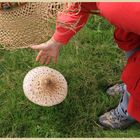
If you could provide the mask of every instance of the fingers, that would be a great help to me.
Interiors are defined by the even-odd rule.
[[[49,62],[50,64],[51,58],[50,56],[46,57],[48,56],[44,57],[40,60],[40,62],[42,65],[46,63],[48,66]]]
[[[50,56],[47,56],[42,58],[41,57],[40,62],[42,65],[46,63],[47,66],[51,61],[52,58],[55,65],[57,63],[57,59],[54,58]]]
[[[49,57],[48,55],[46,62],[47,65],[50,63],[51,59],[50,55]]]
[[[37,56],[36,59],[37,62],[41,61],[39,62],[42,64],[44,64],[46,62],[47,58],[47,56],[45,52],[41,51],[40,51]]]
[[[43,43],[39,45],[35,45],[31,46],[32,49],[37,50],[42,50],[46,49],[47,45],[46,47],[46,44]]]
[[[58,57],[57,56],[52,58],[55,65],[57,63],[57,59]]]
[[[47,63],[45,64],[49,64],[51,60],[52,59],[55,65],[57,62],[58,53],[54,53],[56,52],[53,50],[48,51],[50,50],[46,51],[47,50],[40,50],[36,58],[36,61],[41,63],[42,64]]]
[[[42,51],[40,51],[37,56],[36,59],[36,61],[41,63],[42,65],[46,63],[48,65],[50,62],[52,57],[54,63],[56,64],[57,59],[51,56],[47,56],[47,54]]]
[[[40,60],[42,56],[43,51],[40,51],[37,56],[36,59],[37,62],[40,61]]]
[[[40,61],[40,62],[42,65],[45,64],[46,60],[47,60],[47,56],[46,56],[42,57],[42,59]]]

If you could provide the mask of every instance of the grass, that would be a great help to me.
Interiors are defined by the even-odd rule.
[[[68,91],[68,95],[64,102],[56,106],[50,107],[41,107],[30,102],[24,95],[22,88],[22,82],[24,77],[28,71],[40,65],[34,61],[37,53],[30,49],[27,49],[11,51],[0,50],[0,124],[0,137],[140,137],[140,124],[136,124],[125,130],[104,130],[97,124],[98,116],[109,109],[116,106],[119,100],[119,96],[111,97],[106,94],[107,87],[116,83],[121,82],[120,78],[121,72],[125,62],[124,55],[117,47],[113,39],[113,28],[108,22],[101,18],[93,16],[89,21],[85,27],[71,40],[69,44],[61,49],[58,65],[50,64],[49,66],[61,72],[65,77],[68,83],[69,90]]]

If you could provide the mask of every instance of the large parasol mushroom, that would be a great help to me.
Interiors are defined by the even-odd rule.
[[[36,104],[43,106],[52,106],[61,103],[65,98],[67,94],[67,83],[65,79],[61,73],[51,68],[44,66],[39,66],[41,67],[37,67],[29,71],[26,75],[23,82],[23,89],[26,97],[31,101]]]

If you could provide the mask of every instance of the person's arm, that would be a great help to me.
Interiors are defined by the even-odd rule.
[[[58,14],[57,18],[57,22],[56,29],[54,34],[50,40],[44,43],[38,45],[34,45],[30,48],[41,51],[37,54],[36,61],[40,61],[41,64],[45,64],[43,63],[49,64],[51,59],[52,59],[54,63],[57,63],[57,61],[59,53],[60,48],[64,45],[67,44],[70,39],[84,26],[88,18],[90,13],[89,11],[92,10],[96,10],[96,3],[94,2],[90,3],[81,3],[80,7],[78,9],[79,4],[77,3],[74,4],[69,7],[68,12],[63,11],[63,12]],[[73,10],[75,10],[75,9],[79,10],[78,12],[74,13]]]
[[[94,2],[91,3],[83,2],[80,4],[78,3],[74,3],[69,6],[67,11],[62,12],[58,13],[57,20],[56,28],[55,32],[53,36],[53,40],[54,39],[57,41],[62,43],[63,44],[67,44],[70,39],[85,25],[88,19],[90,12],[88,12],[92,9],[93,10],[97,10],[96,3]],[[74,10],[77,10],[77,12],[78,13],[70,12]]]

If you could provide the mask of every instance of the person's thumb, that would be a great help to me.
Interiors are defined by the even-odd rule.
[[[48,48],[47,44],[45,43],[41,43],[43,44],[36,45],[32,45],[31,48],[37,50],[44,50]]]

